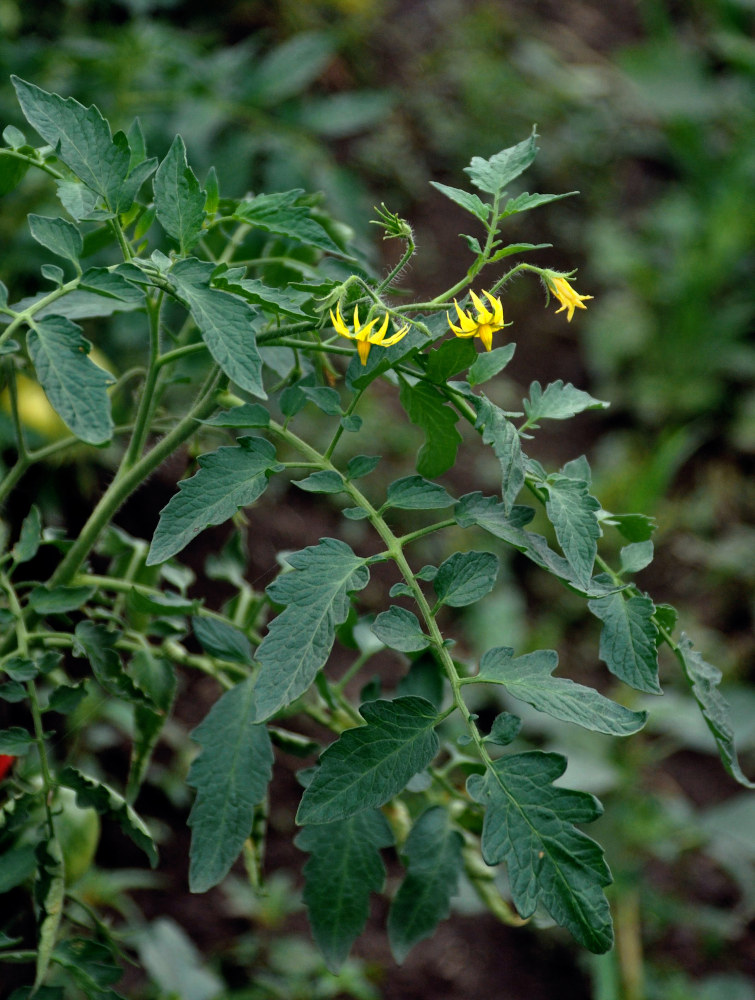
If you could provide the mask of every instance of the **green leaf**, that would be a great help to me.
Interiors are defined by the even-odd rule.
[[[417,618],[411,611],[392,604],[389,610],[379,613],[371,627],[373,632],[381,642],[390,648],[404,652],[418,651],[426,648],[430,643],[429,637],[424,634]]]
[[[110,272],[104,268],[90,268],[82,275],[78,287],[45,307],[36,310],[37,319],[47,316],[63,316],[73,320],[98,316],[108,316],[116,312],[129,311],[143,307],[145,300],[143,289],[135,285],[119,272]],[[37,297],[17,303],[17,307],[31,305]]]
[[[221,447],[217,451],[198,457],[199,470],[194,476],[179,483],[179,490],[162,510],[146,562],[151,565],[163,562],[180,551],[206,527],[222,523],[235,514],[238,508],[253,503],[267,488],[268,474],[276,464],[274,446],[265,439],[254,437],[241,437],[236,446]]]
[[[260,398],[266,398],[261,372],[262,364],[255,337],[255,313],[243,299],[224,291],[210,288],[209,281],[214,269],[212,264],[192,258],[177,262],[167,276],[178,297],[188,308],[214,360],[237,385]]]
[[[341,493],[344,489],[344,481],[340,473],[332,470],[321,470],[313,473],[302,480],[292,480],[293,484],[305,491],[315,493],[332,494]]]
[[[176,922],[168,917],[159,917],[139,929],[134,936],[140,962],[156,989],[156,995],[164,1000],[219,1000],[225,992],[224,985],[218,975],[205,966],[203,957],[188,936]],[[101,1000],[99,996],[90,1000]],[[115,1000],[111,997],[102,1000]]]
[[[18,540],[13,547],[11,554],[16,565],[30,561],[36,555],[41,543],[41,531],[42,525],[40,511],[36,505],[32,505],[28,514],[22,522]]]
[[[464,839],[451,825],[449,815],[443,807],[435,806],[425,811],[415,823],[402,851],[407,860],[407,874],[392,902],[388,918],[388,931],[392,952],[397,962],[401,963],[414,945],[433,933],[437,924],[449,915],[451,898],[457,890],[459,876],[463,866],[462,848]]]
[[[600,846],[572,824],[594,821],[603,811],[593,795],[557,787],[552,783],[565,772],[567,760],[558,754],[533,751],[504,757],[493,762],[484,775],[472,775],[468,780],[468,790],[473,799],[485,807],[482,838],[482,854],[488,865],[506,862],[513,901],[518,911],[525,918],[531,916],[539,903],[586,948],[595,953],[603,953],[612,946],[613,938],[609,906],[602,890],[612,880]]]
[[[4,196],[14,190],[23,179],[29,168],[29,162],[8,154],[7,151],[0,149],[0,196]]]
[[[606,523],[616,526],[620,534],[630,542],[635,543],[649,540],[656,529],[657,525],[653,518],[640,514],[612,514]]]
[[[433,652],[429,652],[417,657],[413,657],[408,671],[400,680],[396,690],[398,696],[415,696],[423,698],[440,711],[443,702],[446,683],[446,678],[442,667]]]
[[[148,614],[168,617],[181,616],[195,612],[199,604],[198,599],[189,599],[177,593],[169,591],[158,593],[151,593],[139,590],[134,586],[127,595],[128,607],[140,614]]]
[[[297,122],[303,127],[329,139],[346,137],[358,132],[370,132],[386,117],[394,103],[394,97],[385,90],[361,90],[348,92],[336,92],[321,98],[308,95],[295,113]]]
[[[246,428],[261,428],[268,427],[270,422],[270,415],[266,408],[260,404],[243,404],[221,412],[202,422],[210,426]]]
[[[476,359],[469,369],[468,376],[469,385],[474,387],[487,381],[506,367],[513,357],[516,346],[513,342],[489,351],[478,353]]]
[[[605,408],[611,404],[594,398],[584,391],[577,389],[570,383],[564,384],[562,380],[557,380],[542,390],[539,381],[532,382],[530,388],[530,398],[523,401],[524,410],[527,416],[527,424],[531,427],[535,427],[540,419],[567,419],[585,410]]]
[[[478,354],[471,339],[462,339],[454,337],[453,339],[444,341],[437,349],[430,351],[427,357],[427,364],[426,373],[429,380],[436,384],[441,385],[454,375],[466,369],[475,362]]]
[[[646,596],[634,596],[627,599],[621,592],[589,601],[588,609],[604,623],[601,632],[599,654],[611,673],[635,689],[654,694],[662,693],[658,678],[657,629],[651,618],[654,612],[653,602]]]
[[[265,106],[278,103],[304,91],[324,71],[334,54],[334,41],[330,33],[310,31],[297,34],[276,47],[257,62],[252,71],[248,86],[256,104]]]
[[[81,808],[92,807],[99,813],[116,821],[124,832],[148,857],[152,866],[156,865],[158,858],[157,851],[151,835],[145,824],[133,809],[120,795],[107,785],[85,775],[71,766],[66,766],[60,776],[60,782],[63,786],[71,788],[77,793],[76,800]]]
[[[95,106],[85,107],[72,98],[64,99],[56,94],[51,94],[12,75],[12,80],[21,108],[27,120],[43,139],[56,151],[56,155],[93,191],[101,197],[110,211],[118,211],[120,192],[128,173],[130,154],[125,136],[120,134],[122,141],[114,140],[109,125]]]
[[[37,864],[35,848],[31,843],[21,847],[9,850],[5,849],[0,856],[0,896],[19,885],[31,876],[37,870]]]
[[[83,251],[83,239],[78,227],[64,219],[46,217],[30,214],[28,220],[31,234],[36,241],[56,255],[77,263]]]
[[[540,650],[514,658],[513,648],[497,647],[486,652],[481,659],[479,673],[473,680],[504,685],[512,696],[557,719],[579,725],[590,730],[616,736],[631,735],[643,727],[647,717],[647,712],[634,712],[606,698],[593,689],[576,683],[569,679],[551,676],[558,663],[558,653],[552,650]]]
[[[266,726],[254,724],[254,680],[250,677],[223,694],[191,736],[203,748],[192,764],[187,781],[198,791],[188,822],[192,830],[189,881],[191,892],[204,892],[222,880],[239,854],[252,828],[254,807],[262,801],[272,774],[273,754]]]
[[[491,264],[510,256],[524,252],[541,249],[550,248],[553,244],[543,244],[518,243],[514,244],[510,244],[496,251],[487,263]]]
[[[439,566],[433,581],[434,588],[440,603],[453,607],[462,607],[476,602],[492,590],[499,570],[499,561],[495,555],[488,552],[469,551],[454,553]]]
[[[439,742],[434,728],[439,722],[436,709],[422,698],[401,697],[391,701],[373,701],[362,706],[361,712],[366,724],[346,731],[321,754],[320,764],[304,793],[297,814],[297,823],[330,823],[350,816],[365,809],[378,808],[403,790],[412,776],[425,768],[437,754]]]
[[[18,726],[14,726],[0,731],[0,754],[12,756],[24,756],[30,749],[34,742],[34,738],[24,729]]]
[[[556,474],[551,476],[543,483],[549,498],[546,504],[546,512],[555,530],[559,543],[579,585],[585,588],[589,587],[594,562],[597,551],[597,540],[601,535],[596,512],[601,509],[598,501],[588,493],[587,483]]]
[[[507,184],[526,170],[534,160],[538,150],[535,144],[536,133],[534,127],[531,136],[527,139],[494,155],[488,160],[478,157],[473,157],[469,166],[464,169],[476,186],[487,193],[500,194]]]
[[[57,180],[57,194],[63,208],[77,221],[89,219],[93,215],[98,199],[97,193],[78,181],[70,179]]]
[[[313,403],[323,412],[328,415],[335,416],[340,416],[343,414],[339,392],[331,388],[322,386],[301,386],[301,391],[307,400]]]
[[[76,610],[86,603],[95,592],[95,588],[87,586],[60,587],[48,588],[44,586],[38,586],[33,588],[29,596],[29,602],[34,611],[41,615],[60,614]]]
[[[647,541],[636,542],[623,547],[620,552],[620,560],[622,572],[627,573],[636,573],[647,567],[653,561],[654,549],[652,541],[646,540]]]
[[[205,652],[214,657],[230,662],[251,665],[253,660],[251,643],[243,632],[229,624],[218,619],[194,615],[191,620],[194,633]]]
[[[304,867],[305,884],[304,899],[313,935],[331,971],[336,972],[345,960],[353,942],[363,929],[367,920],[370,893],[381,891],[385,877],[385,869],[378,851],[393,844],[393,835],[387,822],[379,811],[365,810],[340,821],[304,828],[295,839],[296,846],[312,855]]]
[[[497,715],[493,722],[490,732],[484,739],[484,742],[489,742],[496,745],[505,746],[509,745],[518,735],[522,726],[522,719],[511,713],[505,711]]]
[[[527,191],[512,199],[508,199],[499,218],[503,218],[541,206],[579,193],[575,191],[558,194],[529,194]]]
[[[35,972],[35,976],[30,996],[38,995],[38,990],[47,974],[64,910],[66,885],[64,861],[59,841],[53,835],[41,849],[38,879],[34,895],[41,901]]]
[[[348,480],[352,480],[361,478],[369,474],[374,470],[381,460],[381,456],[358,455],[349,460],[347,468],[347,476]]]
[[[118,638],[118,633],[112,632],[104,625],[85,620],[78,623],[75,629],[76,644],[74,648],[74,655],[84,655],[89,660],[95,678],[104,690],[117,697],[134,704],[145,704],[149,707],[153,707],[151,700],[134,682],[130,675],[125,672],[115,645]]]
[[[109,990],[102,992],[105,988],[121,979],[124,971],[115,963],[111,949],[104,944],[90,939],[75,938],[61,941],[56,945],[53,954],[55,964],[67,969],[73,980],[82,990],[85,997],[106,1000],[115,1000],[117,994]]]
[[[27,345],[39,380],[52,406],[75,435],[87,443],[97,445],[107,442],[112,437],[113,427],[109,399],[106,388],[113,383],[112,377],[88,358],[91,345],[82,335],[81,329],[65,317],[53,315],[37,320],[27,336]]]
[[[272,601],[287,606],[269,625],[268,632],[257,650],[257,659],[261,665],[256,686],[257,721],[262,721],[289,704],[306,691],[329,656],[335,639],[335,628],[346,620],[350,606],[349,593],[363,589],[369,581],[369,571],[360,557],[356,556],[349,546],[340,540],[325,538],[318,544],[286,556],[293,570],[282,574],[266,589]]]
[[[524,456],[522,452],[518,433],[515,427],[506,417],[503,411],[482,395],[477,404],[477,415],[476,428],[482,430],[482,439],[484,444],[491,445],[500,464],[502,476],[501,494],[505,511],[509,512],[524,484],[525,478]]]
[[[295,189],[290,191],[272,194],[261,194],[248,201],[241,202],[234,214],[234,218],[258,229],[298,240],[307,245],[343,256],[343,251],[335,244],[326,231],[311,215],[310,206],[296,204],[304,193],[303,189]]]
[[[432,478],[442,474],[454,465],[459,444],[462,439],[455,426],[459,418],[458,413],[448,406],[445,399],[437,389],[425,382],[420,382],[412,386],[404,379],[400,380],[399,399],[411,422],[420,427],[425,435],[425,444],[421,447],[417,457],[416,467],[418,474]]]
[[[383,509],[393,508],[410,510],[417,509],[440,509],[445,508],[453,504],[454,500],[443,487],[438,484],[430,482],[420,476],[408,476],[395,481],[387,487],[386,499]]]
[[[431,180],[430,184],[451,200],[479,219],[484,224],[489,218],[492,206],[487,203],[482,201],[476,194],[460,189],[442,184]]]
[[[157,218],[167,234],[178,242],[181,255],[185,255],[194,247],[201,233],[205,215],[205,196],[194,173],[187,163],[184,141],[180,135],[176,135],[171,147],[157,169],[154,180],[154,196]]]
[[[740,784],[748,788],[755,788],[755,782],[750,781],[743,773],[738,761],[728,704],[718,689],[723,675],[718,669],[704,660],[701,654],[692,648],[692,641],[682,633],[677,649],[677,655],[693,695],[716,742],[722,762],[727,772]]]

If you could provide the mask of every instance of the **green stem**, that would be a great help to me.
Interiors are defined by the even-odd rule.
[[[132,436],[121,466],[122,469],[130,469],[138,460],[144,447],[158,400],[158,380],[161,370],[157,364],[160,348],[159,333],[160,311],[163,295],[161,291],[154,299],[148,294],[146,298],[149,333],[149,360],[146,379],[140,397]]]
[[[415,250],[415,244],[413,239],[410,235],[406,241],[406,248],[400,260],[379,285],[376,290],[378,295],[382,294],[384,291],[390,287],[395,279],[402,271],[414,254]]]
[[[6,308],[1,311],[14,317],[0,337],[0,345],[7,341],[20,326],[30,321],[37,312],[68,293],[78,287],[81,278],[78,276],[69,282],[59,286],[49,293],[31,304],[25,309],[19,312]]]

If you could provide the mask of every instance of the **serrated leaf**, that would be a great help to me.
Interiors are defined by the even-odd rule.
[[[482,838],[482,854],[488,865],[506,862],[514,905],[523,917],[531,916],[539,903],[586,948],[595,953],[603,953],[613,945],[610,910],[602,888],[612,881],[600,846],[572,824],[594,821],[602,812],[600,805],[592,795],[555,786],[553,782],[565,772],[567,761],[562,755],[533,751],[501,758],[492,763],[484,775],[472,775],[468,781],[468,790],[473,799],[485,807]]]
[[[237,446],[220,447],[217,451],[198,457],[199,470],[194,476],[179,483],[179,490],[162,510],[146,561],[148,566],[160,563],[179,552],[206,527],[223,523],[241,507],[253,503],[266,490],[269,472],[275,464],[275,447],[264,438],[244,437],[238,440]]]
[[[404,652],[418,651],[426,648],[430,643],[429,637],[423,633],[417,617],[411,611],[392,604],[389,610],[379,613],[371,627],[373,632],[381,642],[390,648]]]
[[[410,510],[415,509],[443,509],[454,503],[453,499],[443,487],[438,484],[430,482],[420,476],[408,476],[395,481],[387,487],[386,499],[383,509],[393,508]]]
[[[268,427],[270,422],[270,415],[266,408],[260,404],[243,404],[221,412],[202,422],[210,426],[246,428],[261,428]]]
[[[303,189],[295,189],[290,191],[271,194],[261,194],[250,200],[241,202],[234,212],[234,218],[264,231],[296,239],[307,245],[343,256],[343,251],[333,241],[322,226],[312,218],[310,207],[296,203],[304,193]]]
[[[578,583],[585,588],[589,587],[592,571],[597,550],[597,540],[600,536],[600,526],[596,515],[601,505],[589,494],[586,482],[554,474],[543,484],[548,494],[545,511],[555,530],[557,539]]]
[[[491,264],[510,256],[524,252],[541,249],[551,248],[552,244],[543,244],[518,243],[514,244],[510,244],[496,251],[490,258],[487,263]]]
[[[575,191],[558,194],[541,194],[535,193],[530,195],[527,191],[514,198],[507,200],[502,213],[499,218],[505,218],[511,215],[532,209],[579,193]]]
[[[191,892],[203,892],[222,881],[241,851],[244,842],[251,833],[254,809],[263,799],[272,773],[273,753],[266,726],[254,724],[254,679],[249,678],[223,694],[191,736],[202,748],[191,766],[187,781],[198,791],[188,821],[192,831],[189,880]]]
[[[71,766],[66,766],[60,776],[60,783],[66,787],[71,788],[77,793],[76,800],[78,805],[83,808],[90,806],[99,813],[116,821],[127,836],[142,850],[146,853],[152,866],[156,865],[158,858],[157,851],[151,835],[145,824],[133,809],[120,795],[107,785],[84,774]]]
[[[442,184],[431,180],[430,184],[452,201],[459,205],[484,223],[489,219],[492,206],[487,203],[482,201],[476,194],[460,189]]]
[[[111,376],[88,358],[90,343],[82,335],[81,329],[65,317],[52,315],[35,321],[35,327],[27,334],[27,346],[39,380],[52,406],[74,434],[86,443],[97,445],[110,441],[113,431],[110,403],[106,388],[114,382]]]
[[[313,473],[302,480],[292,480],[293,484],[304,491],[316,493],[331,494],[341,493],[344,489],[344,481],[340,473],[332,470],[321,470]]]
[[[77,221],[89,219],[95,210],[98,199],[98,194],[84,184],[72,179],[57,180],[57,195],[63,208]]]
[[[305,884],[304,899],[313,935],[331,971],[336,972],[346,958],[353,942],[363,929],[367,919],[370,892],[381,891],[385,877],[385,869],[378,851],[393,844],[393,835],[387,822],[379,811],[365,810],[340,821],[304,828],[295,839],[296,847],[312,855],[304,867]]]
[[[657,629],[652,620],[654,606],[650,598],[637,595],[627,599],[621,592],[589,601],[588,609],[604,623],[601,632],[599,654],[611,673],[635,689],[654,694],[662,693],[658,678]]]
[[[243,299],[224,291],[210,287],[209,282],[214,269],[212,264],[192,257],[177,262],[167,276],[177,295],[187,306],[214,360],[236,384],[260,398],[266,398],[261,376],[262,362],[255,340],[255,313]]]
[[[153,708],[151,700],[134,682],[130,675],[125,672],[115,645],[118,638],[118,633],[112,632],[104,625],[85,620],[78,623],[74,632],[78,649],[74,646],[74,655],[85,655],[90,663],[95,678],[103,689],[113,695],[134,704],[145,704]]]
[[[474,680],[504,685],[512,696],[531,705],[537,710],[563,721],[576,724],[593,731],[618,736],[631,735],[643,727],[647,717],[647,712],[634,712],[603,696],[593,689],[576,683],[567,678],[553,677],[552,673],[558,665],[558,653],[553,650],[540,650],[514,658],[513,648],[497,647],[485,652],[480,663],[480,669]]]
[[[477,415],[476,428],[482,430],[482,439],[484,444],[491,445],[500,464],[502,476],[501,494],[505,511],[509,512],[525,482],[525,466],[518,433],[514,426],[506,417],[503,411],[482,395],[477,404]]]
[[[439,741],[434,728],[439,721],[436,709],[422,698],[401,697],[391,701],[373,701],[362,706],[361,712],[366,724],[346,731],[321,754],[320,764],[304,793],[297,814],[297,823],[330,823],[366,809],[379,807],[403,790],[409,780],[430,763],[438,751]]]
[[[65,587],[61,586],[52,588],[38,586],[33,588],[29,596],[29,602],[34,611],[41,615],[54,614],[60,614],[76,610],[86,603],[95,592],[95,587],[81,586]]]
[[[500,194],[507,184],[526,170],[534,160],[538,150],[535,144],[536,133],[534,128],[530,137],[516,145],[503,150],[486,160],[480,157],[473,157],[469,166],[464,169],[476,186],[487,193]]]
[[[43,139],[56,151],[56,155],[93,191],[101,197],[110,211],[118,211],[120,190],[128,173],[130,153],[126,139],[121,132],[122,142],[112,136],[109,125],[94,105],[86,108],[73,98],[62,99],[59,95],[49,93],[12,75],[12,81],[22,110],[27,120]]]
[[[691,641],[683,632],[678,645],[678,658],[682,666],[693,695],[716,742],[721,760],[727,772],[740,784],[748,788],[755,788],[755,782],[749,780],[742,771],[738,761],[728,703],[718,689],[722,676],[721,672],[705,660],[699,652],[693,649]]]
[[[292,702],[308,688],[329,657],[335,638],[335,628],[346,620],[350,606],[349,593],[363,589],[368,583],[369,573],[364,560],[358,557],[345,542],[335,539],[324,538],[318,544],[286,556],[293,570],[282,574],[266,590],[272,600],[287,607],[269,624],[268,632],[257,650],[257,660],[261,664],[256,687],[257,721],[262,721]]]
[[[641,514],[612,514],[607,522],[616,526],[621,535],[630,542],[635,543],[649,540],[657,527],[655,519]]]
[[[252,647],[247,637],[243,632],[231,625],[215,618],[196,616],[192,616],[192,625],[195,636],[205,651],[210,655],[229,662],[239,663],[248,665],[252,665]]]
[[[414,945],[432,934],[437,924],[449,915],[451,898],[456,893],[463,862],[462,852],[463,838],[451,825],[449,815],[444,808],[436,806],[425,811],[415,823],[402,851],[407,860],[407,874],[392,902],[388,918],[388,933],[392,951],[397,962],[401,963]]]
[[[429,352],[427,356],[426,371],[427,378],[432,382],[439,385],[443,384],[454,375],[466,369],[475,362],[478,354],[471,339],[454,338],[444,341],[438,348]]]
[[[39,509],[36,505],[32,505],[28,514],[22,522],[18,540],[13,547],[11,553],[14,563],[18,565],[33,559],[37,552],[41,543],[41,517]]]
[[[34,214],[29,214],[28,221],[31,234],[36,241],[56,255],[77,263],[83,251],[83,239],[79,230],[75,225],[65,219],[39,216]]]
[[[433,579],[433,586],[440,603],[453,607],[467,606],[479,600],[492,590],[499,570],[499,561],[495,555],[488,552],[469,551],[454,553],[440,565]]]
[[[530,398],[523,401],[523,405],[527,418],[527,424],[532,427],[537,426],[537,421],[544,419],[567,419],[588,409],[608,408],[609,403],[596,399],[584,391],[577,389],[570,383],[565,384],[559,379],[542,389],[539,382],[535,381],[530,384]]]
[[[205,214],[205,196],[194,173],[187,163],[185,145],[181,135],[176,135],[168,152],[157,169],[154,180],[154,197],[157,218],[166,233],[178,242],[181,255],[185,255],[194,247],[202,230]]]
[[[41,900],[41,909],[34,980],[31,995],[38,994],[38,990],[47,974],[63,913],[65,898],[65,869],[63,856],[59,841],[53,836],[37,850],[41,854],[36,894]]]
[[[516,346],[513,342],[487,352],[479,352],[468,373],[468,380],[471,387],[484,383],[497,374],[506,367],[514,355]]]
[[[459,418],[458,413],[449,406],[440,392],[426,382],[419,382],[413,386],[403,379],[400,384],[399,399],[411,422],[421,428],[425,435],[425,442],[418,452],[416,468],[420,475],[432,478],[442,474],[454,465],[458,448],[462,439],[455,426]]]

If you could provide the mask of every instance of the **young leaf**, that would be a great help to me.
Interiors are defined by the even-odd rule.
[[[350,606],[349,593],[363,589],[369,581],[369,572],[362,559],[356,556],[349,546],[340,540],[325,538],[318,544],[287,556],[287,561],[293,568],[292,572],[283,573],[266,589],[270,599],[287,607],[270,623],[268,632],[257,650],[257,658],[261,665],[255,692],[257,711],[256,721],[263,721],[293,701],[308,688],[330,654],[335,638],[335,627],[346,620]]]
[[[113,431],[110,403],[106,388],[114,382],[111,376],[92,362],[87,356],[91,345],[82,335],[81,329],[65,317],[52,315],[36,321],[35,326],[27,335],[27,345],[39,380],[52,406],[75,435],[86,443],[97,445],[110,441]]]
[[[594,562],[597,551],[597,540],[600,536],[600,528],[596,514],[601,507],[597,500],[589,495],[587,483],[558,475],[552,475],[543,483],[550,497],[546,503],[547,515],[554,527],[559,543],[579,585],[585,588],[589,587]]]
[[[189,879],[191,892],[204,892],[222,880],[239,854],[252,828],[254,807],[263,800],[272,773],[273,753],[266,726],[254,724],[254,679],[249,678],[224,693],[191,736],[202,747],[189,772],[188,783],[198,791],[188,822],[192,830]]]
[[[499,560],[494,554],[487,552],[468,551],[454,553],[439,566],[433,581],[434,588],[440,602],[451,607],[460,607],[469,605],[481,599],[493,588],[499,569]]]
[[[384,508],[412,509],[443,509],[454,503],[453,499],[443,487],[438,484],[430,482],[420,476],[409,476],[395,481],[388,486]]]
[[[23,112],[27,120],[38,133],[56,152],[59,157],[88,187],[102,198],[110,211],[117,211],[120,190],[128,173],[130,153],[126,139],[121,133],[122,142],[113,139],[109,125],[95,106],[85,107],[72,98],[64,99],[13,76],[12,81]]]
[[[535,427],[540,419],[567,419],[588,409],[605,408],[611,404],[594,398],[584,391],[577,389],[570,383],[564,385],[562,380],[557,380],[542,390],[539,382],[533,381],[530,387],[530,398],[523,401],[524,410],[527,416],[527,424],[531,427]]]
[[[507,200],[504,209],[499,218],[505,218],[511,215],[532,209],[548,203],[568,197],[580,193],[575,191],[555,195],[553,194],[531,194],[524,192],[515,198]]]
[[[430,638],[423,633],[417,618],[410,610],[393,605],[387,611],[379,613],[372,626],[372,630],[379,640],[390,648],[404,652],[419,651],[426,648],[430,643]]]
[[[346,731],[321,754],[320,764],[304,793],[297,814],[297,823],[330,823],[366,809],[379,807],[401,791],[413,775],[425,768],[436,755],[439,743],[434,727],[439,723],[435,707],[421,698],[401,697],[391,701],[374,701],[361,706],[366,725]]]
[[[653,602],[646,596],[634,596],[627,599],[621,592],[589,601],[588,609],[603,622],[600,641],[599,654],[611,673],[635,689],[654,694],[662,694],[658,679],[657,628],[651,619],[654,612]]]
[[[463,866],[462,850],[463,838],[450,824],[450,817],[444,808],[436,806],[426,810],[415,823],[402,851],[407,860],[407,874],[392,902],[388,918],[388,933],[392,951],[397,962],[401,963],[414,945],[433,933],[438,923],[447,917],[450,911],[450,900],[457,890],[458,879]]]
[[[142,850],[146,853],[153,868],[157,863],[158,857],[156,848],[149,830],[137,814],[120,795],[107,785],[85,775],[71,766],[66,766],[60,776],[60,783],[64,786],[72,789],[77,792],[76,803],[83,808],[92,807],[99,813],[116,821],[127,836]]]
[[[205,214],[205,196],[194,173],[187,163],[185,146],[181,136],[177,134],[168,152],[157,169],[154,180],[154,195],[157,218],[166,233],[178,242],[181,255],[186,255],[196,243],[202,230]]]
[[[217,619],[195,615],[192,619],[192,626],[195,635],[205,651],[210,655],[229,662],[239,663],[248,665],[252,665],[252,650],[250,642],[243,632],[227,623]]]
[[[460,189],[442,184],[438,182],[430,181],[430,184],[451,200],[472,214],[483,223],[486,223],[491,211],[491,205],[482,201],[476,194]]]
[[[230,293],[210,287],[209,280],[214,269],[212,264],[191,257],[176,263],[167,276],[177,296],[188,308],[213,358],[228,376],[242,388],[262,399],[266,398],[261,375],[262,362],[255,340],[255,314],[244,300]]]
[[[471,387],[484,383],[497,374],[506,367],[514,355],[516,346],[513,342],[492,350],[492,351],[479,353],[470,368],[468,374],[468,380]]]
[[[241,437],[236,446],[226,446],[198,458],[199,470],[194,476],[179,483],[179,490],[162,510],[147,559],[148,566],[160,563],[179,552],[206,527],[223,523],[235,513],[239,507],[251,504],[264,492],[268,483],[268,474],[275,466],[275,447],[265,439],[253,437]]]
[[[500,194],[507,184],[527,169],[534,160],[538,150],[535,144],[536,133],[534,127],[531,136],[527,139],[494,155],[488,160],[478,157],[473,157],[469,166],[464,169],[478,188],[490,194]]]
[[[336,972],[345,960],[353,942],[363,929],[367,919],[370,892],[381,891],[386,872],[378,851],[393,844],[393,835],[387,822],[380,812],[369,809],[337,822],[305,827],[295,839],[296,846],[312,855],[304,867],[305,884],[304,898],[313,935],[331,971]]]
[[[616,736],[625,736],[636,732],[644,726],[647,716],[647,712],[634,712],[606,698],[593,689],[576,683],[567,678],[553,677],[552,673],[558,664],[558,653],[552,650],[540,650],[514,658],[512,648],[497,647],[485,652],[481,660],[479,673],[474,680],[504,685],[512,696],[531,705],[536,709],[562,721],[574,723],[590,730]]]
[[[692,641],[683,633],[679,641],[677,655],[698,705],[718,747],[720,758],[727,772],[740,784],[748,788],[755,788],[755,782],[750,781],[743,773],[739,764],[734,743],[734,735],[729,712],[729,706],[718,689],[723,675],[718,669],[704,660],[701,654],[692,648]]]
[[[425,444],[420,448],[417,458],[416,466],[418,474],[432,478],[440,475],[452,467],[455,461],[458,447],[462,439],[455,426],[460,416],[447,403],[439,391],[425,382],[419,382],[412,386],[404,379],[400,380],[399,399],[411,422],[421,428],[425,435]]]
[[[506,862],[514,905],[524,918],[531,916],[539,903],[586,948],[595,953],[603,953],[612,947],[613,939],[610,910],[602,888],[612,881],[601,847],[572,824],[594,821],[602,812],[600,805],[592,795],[555,786],[553,782],[564,774],[567,759],[558,754],[534,751],[501,758],[493,762],[484,775],[471,775],[466,786],[473,799],[485,807],[482,838],[482,854],[488,865]]]
[[[525,478],[524,456],[521,449],[519,436],[515,427],[506,417],[503,411],[484,396],[480,396],[477,405],[477,415],[476,428],[482,430],[482,439],[484,444],[491,445],[500,464],[502,475],[501,494],[506,514],[510,511],[524,484]]]
[[[62,218],[51,218],[30,214],[28,220],[31,234],[36,241],[56,255],[77,263],[82,253],[83,247],[83,239],[79,230],[75,225]]]

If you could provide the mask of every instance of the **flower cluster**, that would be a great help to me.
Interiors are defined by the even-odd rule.
[[[362,366],[366,364],[370,350],[373,345],[388,347],[396,343],[404,337],[410,328],[406,324],[391,336],[385,339],[390,317],[386,314],[380,328],[372,334],[372,329],[378,321],[377,317],[361,326],[358,313],[358,307],[354,308],[353,334],[346,325],[340,313],[340,309],[337,305],[335,316],[330,309],[330,315],[334,328],[338,334],[346,338],[357,341],[357,349]]]

